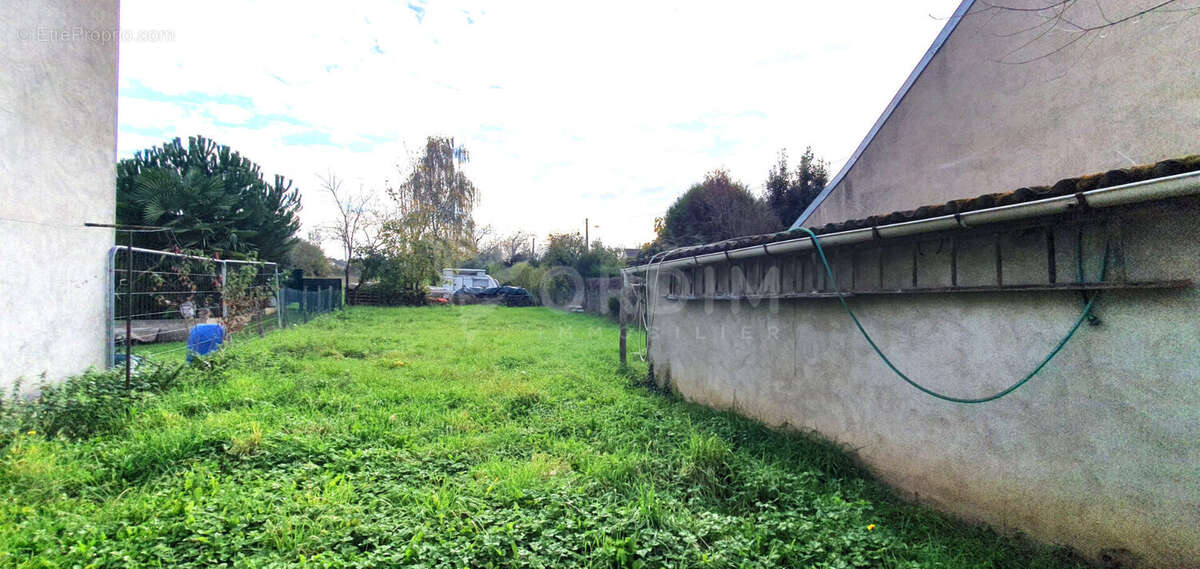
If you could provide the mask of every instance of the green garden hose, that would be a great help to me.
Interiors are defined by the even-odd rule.
[[[969,404],[990,402],[1001,398],[1013,392],[1028,382],[1041,371],[1062,349],[1074,335],[1084,321],[1088,319],[1094,304],[1099,295],[1095,293],[1087,300],[1079,317],[1066,335],[1042,361],[1027,375],[1007,388],[988,396],[976,398],[960,398],[939,393],[921,385],[908,377],[883,353],[864,328],[842,295],[838,294],[838,300],[864,338],[882,360],[893,372],[910,385],[922,392],[935,398],[951,402]],[[834,275],[817,235],[807,228],[798,228],[810,236],[834,291],[838,290]],[[1110,247],[1106,244],[1100,279],[1102,283],[1106,277]],[[1082,256],[1080,253],[1077,266],[1079,282],[1083,282]]]

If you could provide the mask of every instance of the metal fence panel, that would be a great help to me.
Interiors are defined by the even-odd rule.
[[[261,336],[270,331],[308,321],[313,315],[342,308],[341,294],[335,295],[332,286],[313,290],[290,288],[281,281],[276,263],[222,259],[117,245],[109,251],[109,289],[107,313],[108,366],[113,367],[122,359],[129,367],[137,356],[160,358],[186,355],[186,341],[195,325],[215,322],[225,327],[227,339],[250,333]]]

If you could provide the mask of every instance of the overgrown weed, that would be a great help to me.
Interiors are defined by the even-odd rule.
[[[243,343],[174,377],[148,375],[133,393],[118,392],[93,408],[79,403],[110,392],[121,378],[102,374],[50,393],[55,404],[35,413],[5,402],[5,443],[0,460],[0,566],[37,567],[388,566],[463,567],[935,567],[1024,568],[1082,566],[1070,553],[1003,536],[899,500],[862,470],[846,450],[812,435],[774,430],[735,414],[708,409],[650,389],[644,362],[617,370],[614,325],[600,319],[545,310],[468,307],[353,309]],[[628,341],[637,346],[643,337],[635,330]]]

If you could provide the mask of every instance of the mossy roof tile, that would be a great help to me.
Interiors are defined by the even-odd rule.
[[[1196,171],[1200,171],[1200,155],[1190,155],[1182,158],[1165,160],[1155,163],[1060,180],[1051,186],[1024,187],[1005,193],[991,193],[969,198],[955,199],[943,204],[927,205],[910,210],[898,211],[809,228],[818,235],[937,217],[1071,194]],[[718,242],[678,249],[654,260],[668,260],[772,243],[805,236],[799,229],[767,234],[751,235]],[[649,258],[641,258],[640,262],[648,262]]]

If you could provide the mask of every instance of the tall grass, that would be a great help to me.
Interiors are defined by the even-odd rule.
[[[140,397],[106,428],[82,437],[13,432],[0,456],[0,566],[31,567],[389,566],[460,567],[1062,567],[1078,563],[1069,553],[1006,537],[903,502],[868,477],[836,446],[801,434],[776,432],[736,415],[699,407],[650,391],[631,379],[646,372],[638,363],[629,374],[616,371],[616,328],[602,319],[535,308],[468,307],[358,308],[317,318],[307,325],[239,343],[215,361],[214,371],[190,375],[172,388]]]

